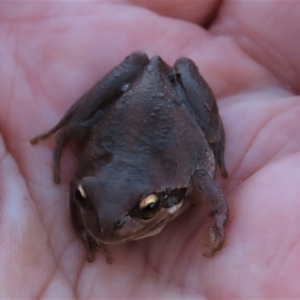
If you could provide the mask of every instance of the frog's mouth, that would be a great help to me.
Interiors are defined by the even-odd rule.
[[[125,243],[131,241],[142,239],[144,238],[153,236],[161,232],[164,227],[166,224],[167,218],[166,218],[162,220],[157,224],[143,232],[131,237],[123,239],[117,242],[118,243]]]
[[[156,224],[152,227],[147,230],[147,232],[141,234],[129,240],[137,240],[152,236],[153,236],[161,232],[165,225],[166,225],[168,217],[166,217],[158,223]]]
[[[153,236],[161,232],[165,225],[183,211],[185,209],[182,209],[184,202],[184,198],[180,202],[168,208],[162,208],[155,218],[151,220],[147,220],[147,221],[139,219],[137,220],[133,218],[127,222],[129,223],[133,222],[140,225],[140,230],[136,230],[136,234],[133,234],[129,237],[122,238],[117,241],[117,238],[115,243],[125,243],[130,241],[142,239],[148,237]],[[125,230],[121,230],[116,236],[128,235]],[[150,225],[153,224],[155,225]]]
[[[154,231],[163,226],[167,219],[167,217],[165,218],[155,225],[149,229],[150,233],[152,231]]]

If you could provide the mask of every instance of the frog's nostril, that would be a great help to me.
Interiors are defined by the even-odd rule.
[[[123,226],[124,222],[123,218],[121,218],[118,220],[117,221],[114,226],[114,231],[121,229]]]

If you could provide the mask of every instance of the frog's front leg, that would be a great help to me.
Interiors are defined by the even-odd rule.
[[[82,217],[80,212],[80,208],[75,202],[71,193],[73,189],[72,188],[72,184],[74,183],[71,183],[70,196],[70,208],[72,224],[75,231],[79,236],[83,243],[85,247],[87,255],[87,260],[88,262],[92,262],[94,260],[93,249],[95,246],[105,255],[107,264],[111,264],[112,262],[112,258],[109,252],[106,248],[102,243],[98,243],[89,233],[86,229],[82,221]]]
[[[72,105],[58,124],[48,131],[34,138],[30,141],[33,145],[46,138],[58,131],[57,142],[54,152],[53,159],[53,165],[54,181],[59,184],[60,180],[59,163],[63,147],[67,140],[71,139],[76,141],[87,133],[101,117],[104,110],[118,99],[130,84],[143,72],[144,68],[149,62],[147,55],[143,52],[135,52],[123,59],[123,62],[106,75],[78,100]]]
[[[210,249],[202,254],[205,256],[211,256],[217,251],[221,249],[224,243],[225,239],[224,228],[226,224],[227,220],[228,212],[228,206],[223,194],[214,181],[205,170],[199,170],[195,172],[192,178],[192,194],[197,200],[199,199],[208,207],[209,211],[209,216],[213,218],[213,222],[210,228]]]
[[[181,58],[176,61],[174,68],[176,73],[176,79],[186,95],[187,102],[186,106],[202,130],[214,154],[215,159],[220,169],[223,178],[227,178],[228,176],[224,160],[225,135],[222,122],[219,113],[216,101],[212,91],[199,72],[197,67],[193,61],[187,58]]]
[[[56,145],[53,154],[53,181],[58,184],[60,181],[60,167],[59,163],[63,148],[68,139],[72,140],[73,151],[78,159],[79,155],[78,146],[87,139],[89,135],[90,129],[95,125],[102,115],[102,111],[98,111],[92,118],[80,123],[72,123],[65,126],[64,130],[59,130],[56,139]]]

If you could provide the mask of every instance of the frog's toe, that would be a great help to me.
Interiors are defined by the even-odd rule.
[[[87,251],[87,262],[89,262],[89,263],[94,261],[94,257],[91,251]]]
[[[222,178],[227,179],[228,177],[228,173],[224,165],[221,165],[220,168],[220,170]]]
[[[99,250],[104,254],[106,258],[106,262],[109,264],[112,264],[113,261],[109,251],[108,251],[104,245],[104,244],[97,242],[96,241],[96,245]]]
[[[222,226],[220,227],[216,224],[218,223],[214,223],[210,228],[209,237],[210,235],[210,246],[209,250],[208,250],[202,254],[202,255],[206,257],[210,257],[214,255],[214,253],[222,248],[224,244],[225,240],[224,228]]]

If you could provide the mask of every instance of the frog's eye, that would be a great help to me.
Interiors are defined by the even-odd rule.
[[[145,219],[149,219],[154,217],[158,211],[159,207],[159,198],[158,196],[154,194],[151,194],[144,198],[143,198],[139,204],[139,214]]]
[[[87,206],[87,199],[86,194],[81,184],[79,184],[75,190],[74,193],[74,197],[76,202],[81,208],[85,209]]]

